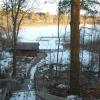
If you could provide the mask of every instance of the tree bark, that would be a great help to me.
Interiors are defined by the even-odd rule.
[[[70,46],[71,52],[71,59],[70,74],[70,93],[73,94],[78,94],[80,93],[79,80],[80,66],[80,60],[79,56],[80,48],[80,33],[79,29],[80,19],[80,0],[71,0],[71,21],[70,25],[71,35],[71,39],[70,44],[71,42]]]
[[[13,26],[13,72],[12,77],[14,78],[16,75],[16,45],[17,41],[16,32],[16,19]]]
[[[100,79],[100,51],[99,53],[99,70],[98,75],[98,79]]]

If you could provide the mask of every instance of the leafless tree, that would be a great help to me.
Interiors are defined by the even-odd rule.
[[[71,21],[70,25],[71,29],[71,46],[70,44],[71,50],[71,61],[70,74],[71,72],[70,77],[70,84],[71,92],[75,94],[75,93],[79,93],[79,79],[80,65],[79,55],[80,47],[80,33],[79,29],[80,19],[80,0],[75,1],[77,0],[72,0],[71,3]]]
[[[93,15],[97,14],[97,10],[96,7],[100,5],[100,2],[99,1],[91,0],[63,0],[59,2],[59,5],[62,10],[61,11],[69,13],[71,13],[71,20],[70,24],[71,30],[70,28],[71,32],[71,38],[70,42],[71,40],[70,44],[71,54],[70,52],[71,56],[71,60],[70,73],[70,90],[72,94],[76,94],[80,92],[79,81],[80,65],[80,60],[79,56],[80,48],[80,33],[79,29],[80,21],[80,15],[81,9],[87,12],[85,13],[91,16],[95,16]]]
[[[15,77],[16,75],[16,48],[18,37],[19,30],[22,22],[24,18],[24,17],[29,10],[31,9],[28,5],[28,4],[27,0],[12,0],[6,1],[8,0],[3,0],[3,8],[5,11],[5,13],[7,21],[7,28],[6,26],[7,30],[6,34],[8,41],[11,40],[10,42],[12,42],[11,47],[12,45],[13,55],[13,71],[12,76]]]

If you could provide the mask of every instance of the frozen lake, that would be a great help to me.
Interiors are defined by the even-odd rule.
[[[56,26],[45,26],[43,27],[30,27],[22,28],[19,33],[19,41],[26,42],[39,42],[40,44],[40,49],[55,49],[57,48],[57,44],[58,38],[57,40],[58,34],[58,29],[57,31],[58,27]],[[98,34],[99,37],[100,33],[100,25],[92,26],[94,25],[88,25],[84,26],[86,27],[84,30],[83,25],[80,25],[80,30],[81,30],[80,32],[82,37],[84,34],[85,41],[90,40],[89,36],[93,35],[91,36],[94,36],[91,38],[94,38],[95,37],[96,39],[95,34]],[[60,26],[59,31],[61,39],[65,37],[65,38],[69,40],[70,36],[70,27],[68,24],[65,28],[65,26]],[[96,30],[94,30],[95,27]],[[55,38],[50,38],[53,37]],[[92,29],[90,29],[91,27]]]
[[[20,31],[19,37],[19,41],[24,42],[39,42],[40,46],[38,47],[41,49],[57,49],[58,47],[58,38],[57,40],[58,35],[57,26],[46,26],[44,27],[34,27],[22,28]],[[9,100],[35,100],[35,93],[34,91],[26,92],[28,91],[24,92],[13,93],[13,97]],[[86,41],[89,40],[88,35],[91,35],[92,33],[93,37],[91,38],[94,38],[96,31],[98,35],[98,37],[100,33],[98,31],[100,30],[99,27],[100,27],[99,25],[95,26],[95,27],[97,31],[93,30],[90,30],[91,26],[93,29],[93,26],[89,25],[85,26],[87,27],[87,29],[83,29],[81,24],[80,28],[81,32],[81,37],[85,31],[85,39]],[[65,63],[69,64],[70,62],[70,50],[66,49],[68,50],[62,51],[60,51],[58,55],[59,57],[58,62],[60,63],[67,64]],[[81,51],[80,52],[80,62],[82,59],[83,64],[88,65],[91,59],[90,52],[89,52],[85,50]],[[46,60],[47,63],[56,63],[57,61],[57,51],[54,52],[48,53],[47,52],[47,57],[41,61],[42,63],[42,61]],[[70,27],[69,25],[65,28],[64,26],[60,26],[60,37],[64,37],[65,36],[69,41],[70,35]],[[34,74],[36,69],[36,65],[33,69],[32,67],[31,74],[31,78],[34,78]],[[60,45],[60,49],[63,49],[63,47],[64,46]],[[96,70],[98,70],[97,68]],[[52,38],[53,37],[55,38]]]
[[[58,33],[57,28],[57,26],[47,26],[45,27],[35,27],[31,28],[33,27],[25,28],[21,29],[20,32],[19,37],[19,41],[26,42],[39,42],[40,44],[40,49],[53,49],[57,48],[56,42],[57,38],[56,39],[57,35],[57,31]],[[65,27],[60,27],[61,31],[60,29],[60,33],[61,35],[59,36],[64,36],[62,35],[66,32],[64,32],[65,28],[64,30]],[[55,37],[56,38],[51,38],[51,37]]]
[[[58,49],[58,30],[57,32],[58,27],[56,26],[47,26],[43,27],[30,27],[22,28],[20,31],[19,37],[19,41],[26,42],[39,42],[40,46],[38,47],[41,49]],[[84,25],[80,25],[80,31],[81,37],[84,36],[84,42],[89,41],[90,41],[91,38],[94,39],[100,38],[99,35],[100,37],[100,25],[85,25],[86,28],[82,28],[84,27]],[[61,42],[62,44],[62,38],[63,40],[65,36],[65,39],[67,39],[66,41],[70,39],[70,27],[68,24],[65,28],[65,26],[60,26],[59,31],[61,39],[60,43]],[[70,51],[68,50],[66,50],[62,52],[59,52],[59,62],[63,61],[61,62],[63,63],[69,63],[70,59]],[[82,53],[80,50],[80,60],[83,60],[83,64],[84,63],[88,64],[90,59],[91,59],[90,55],[88,54],[91,54],[87,51],[85,50],[84,49]],[[48,53],[46,59],[48,62],[48,63],[52,61],[52,62],[56,63],[57,61],[57,52],[51,52],[53,53]],[[63,49],[63,47],[64,46],[60,45],[60,49]],[[92,38],[91,36],[92,34]]]

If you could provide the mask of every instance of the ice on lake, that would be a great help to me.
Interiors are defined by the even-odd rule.
[[[40,46],[38,47],[41,49],[46,49],[44,50],[48,49],[52,50],[53,49],[58,49],[58,30],[57,32],[58,27],[56,26],[46,26],[42,27],[29,27],[23,28],[20,30],[19,37],[20,39],[19,40],[23,42],[39,42]],[[99,30],[100,25],[94,25],[96,26],[91,25],[87,25],[85,26],[86,28],[84,31],[83,25],[80,25],[81,35],[81,37],[84,33],[85,31],[85,41],[89,40],[90,39],[89,37],[92,33],[94,37],[96,31],[97,32],[99,36],[100,33],[99,32],[100,28]],[[66,50],[62,52],[59,52],[59,62],[62,61],[62,63],[69,63],[70,59],[70,51],[68,50]],[[70,28],[69,24],[66,28],[65,26],[60,26],[59,30],[60,34],[60,37],[62,37],[66,36],[66,38],[70,38]],[[88,64],[90,59],[91,59],[89,51],[83,50],[83,55],[81,51],[80,53],[80,61],[84,61],[82,62]],[[48,63],[52,61],[52,62],[56,63],[54,62],[57,62],[57,51],[55,52],[47,53],[47,55],[46,59],[48,62]],[[63,47],[61,44],[59,48],[62,49],[63,49]],[[95,30],[91,30],[91,28],[93,29],[97,29]],[[54,38],[49,38],[51,37],[56,37]]]
[[[40,46],[38,47],[41,49],[57,49],[58,47],[58,39],[56,37],[58,37],[58,35],[57,26],[46,26],[44,27],[34,27],[22,28],[19,33],[19,41],[24,42],[39,42]],[[35,91],[27,91],[23,92],[19,92],[17,94],[17,92],[12,94],[13,96],[9,99],[12,100],[35,100]],[[58,54],[59,57],[58,61],[62,63],[70,63],[70,50],[66,49],[68,50],[62,51],[61,50]],[[83,51],[82,53],[80,50],[80,61],[82,60],[84,64],[88,64],[90,59],[91,59],[91,58],[88,51],[84,50]],[[45,59],[47,63],[56,63],[57,61],[57,51],[55,52],[47,53],[47,57]],[[65,26],[60,26],[60,37],[66,36],[66,37],[70,38],[70,26],[68,25],[66,29]],[[34,74],[36,70],[37,65],[36,67],[35,65],[33,69],[32,67],[31,74],[31,79],[35,78],[34,77]],[[89,30],[85,30],[86,34],[89,34],[90,32],[90,30],[88,29]],[[100,26],[98,24],[96,27],[96,28],[98,31]],[[94,26],[88,25],[87,26],[88,28],[92,27]],[[63,49],[63,47],[64,46],[60,45],[60,49]],[[88,40],[88,37],[85,37],[86,40]],[[49,38],[51,37],[55,37],[56,38]],[[80,28],[81,30],[81,26],[82,26],[81,24]],[[84,30],[81,31],[84,32]],[[96,31],[92,32],[95,33],[95,32]],[[30,86],[29,87],[30,89]]]

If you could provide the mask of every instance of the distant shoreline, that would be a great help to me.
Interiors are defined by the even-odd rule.
[[[51,27],[55,26],[59,26],[56,24],[46,24],[48,25],[44,24],[46,25],[38,24],[40,25],[29,25],[31,26],[27,25],[23,25],[19,28],[35,28],[46,27],[50,27],[51,25]],[[69,24],[65,25],[63,24],[59,25],[61,26],[66,26],[64,27],[69,26],[71,25]],[[90,26],[94,24],[85,24],[87,27],[87,25]],[[84,24],[80,24],[80,26],[83,26]],[[100,24],[96,24],[96,25],[100,25]]]
[[[58,26],[58,24],[56,23],[54,24],[34,24],[28,25],[22,24],[21,27],[41,27],[54,26]],[[66,26],[67,24],[60,24],[60,26]],[[69,25],[70,24],[68,24],[68,25]]]

